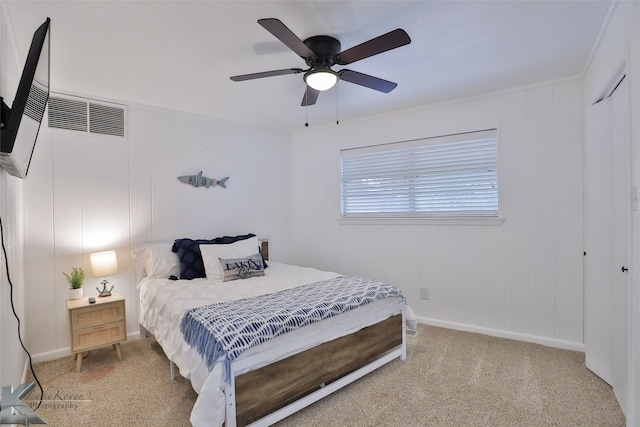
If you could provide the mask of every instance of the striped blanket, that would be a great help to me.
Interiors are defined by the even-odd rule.
[[[185,341],[197,350],[206,362],[210,371],[222,355],[228,364],[250,348],[293,330],[321,321],[382,298],[403,296],[399,290],[387,284],[360,277],[339,276],[332,279],[264,295],[232,301],[206,305],[188,310],[183,317],[180,328]]]

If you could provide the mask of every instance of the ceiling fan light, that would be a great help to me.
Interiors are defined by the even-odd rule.
[[[308,86],[316,90],[320,91],[324,91],[329,89],[335,85],[338,79],[336,74],[330,70],[323,70],[321,71],[313,71],[306,74],[304,79]]]

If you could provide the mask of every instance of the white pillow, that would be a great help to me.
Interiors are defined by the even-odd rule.
[[[152,278],[167,278],[172,275],[178,277],[180,274],[180,263],[177,253],[172,252],[173,243],[163,243],[161,244],[151,244],[142,246],[136,249],[133,253],[134,257],[143,265],[147,277]]]
[[[208,280],[215,281],[222,281],[224,276],[223,270],[218,258],[226,259],[245,258],[255,254],[258,250],[258,237],[251,237],[251,238],[228,244],[203,244],[199,245],[204,265],[206,275]]]

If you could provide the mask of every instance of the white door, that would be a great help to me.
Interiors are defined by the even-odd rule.
[[[626,412],[627,333],[627,302],[630,232],[630,185],[631,177],[629,167],[630,150],[629,139],[629,104],[627,79],[624,79],[613,94],[589,109],[586,116],[585,155],[585,340],[586,366],[612,386],[621,408]]]

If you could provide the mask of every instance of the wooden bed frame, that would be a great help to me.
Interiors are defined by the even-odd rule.
[[[226,402],[226,427],[243,426],[268,426],[319,400],[396,358],[405,359],[406,353],[404,318],[402,311],[396,312],[391,317],[348,335],[338,338],[257,369],[239,375],[235,373],[244,370],[254,362],[250,358],[231,363],[231,384],[225,392]]]
[[[233,361],[230,366],[231,381],[225,391],[226,408],[225,427],[248,426],[254,427],[271,425],[323,398],[395,359],[406,360],[406,340],[404,302],[400,302],[381,311],[370,314],[362,319],[362,324],[369,325],[355,332],[327,342],[320,335],[335,333],[330,331],[317,333],[324,343],[283,358],[277,357],[281,350],[276,348],[269,351]],[[175,364],[170,360],[171,378],[175,378]],[[140,330],[143,337],[152,335],[141,326]],[[263,366],[261,361],[276,359],[273,363]]]

